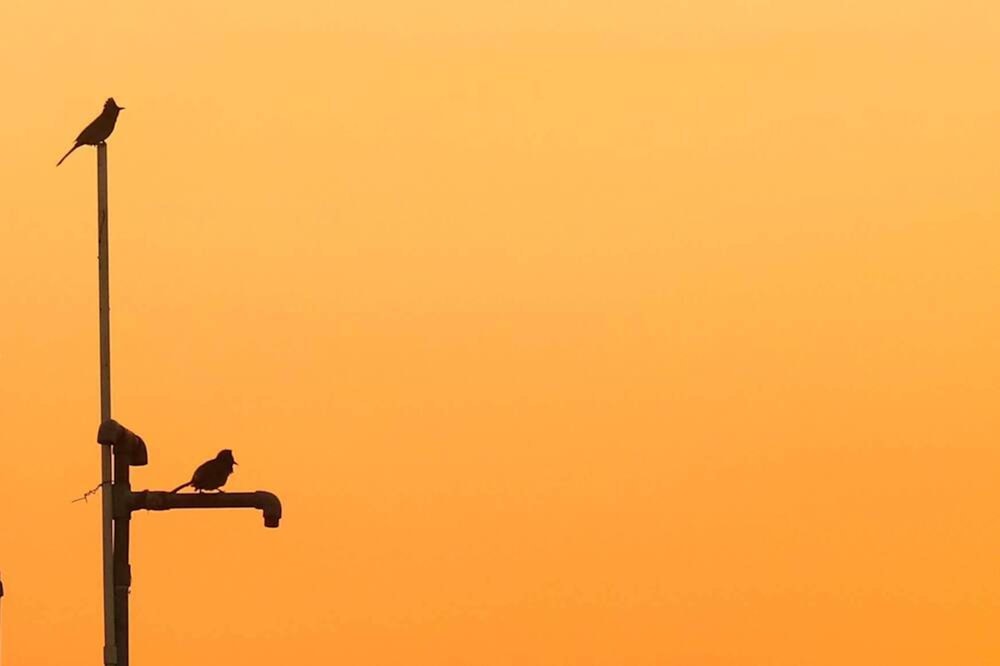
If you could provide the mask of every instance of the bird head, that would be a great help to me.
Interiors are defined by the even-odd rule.
[[[113,110],[117,111],[124,110],[124,107],[119,107],[113,98],[108,98],[105,103],[104,107],[106,111]]]
[[[217,454],[216,459],[222,462],[225,462],[234,465],[238,465],[234,458],[232,451],[228,449],[224,449],[226,450],[222,450]]]

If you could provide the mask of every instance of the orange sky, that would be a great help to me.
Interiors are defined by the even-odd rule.
[[[1000,663],[997,506],[1000,295],[997,156],[1000,152],[1000,15],[993,0],[841,3],[672,1],[377,2],[90,3],[8,0],[0,5],[0,301],[1,507],[4,665],[101,662],[100,502],[69,503],[99,480],[94,149],[79,150],[56,170],[55,163],[111,94],[125,107],[110,143],[114,416],[146,437],[152,464],[133,473],[135,488],[173,488],[225,444],[241,463],[228,489],[272,489],[285,503],[281,529],[264,530],[258,512],[137,513],[133,522],[132,663],[280,664],[301,661],[359,666],[964,665]]]

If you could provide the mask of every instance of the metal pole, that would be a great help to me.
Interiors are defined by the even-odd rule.
[[[111,418],[110,356],[110,338],[108,210],[107,175],[107,147],[104,142],[97,145],[99,301],[100,360],[100,403],[102,423]],[[103,592],[105,642],[104,647],[104,664],[110,666],[117,664],[117,655],[115,635],[113,548],[112,446],[101,445],[102,488]]]
[[[2,622],[0,622],[0,665],[3,661],[2,656]],[[2,598],[4,595],[4,591],[3,586],[2,579],[0,579],[0,602],[2,602]]]
[[[130,482],[130,444],[123,446],[116,446],[114,453],[114,489],[115,501],[114,534],[114,591],[117,659],[117,666],[129,666],[129,589],[131,582],[131,572],[129,560],[130,521],[131,513],[129,502],[131,493]]]

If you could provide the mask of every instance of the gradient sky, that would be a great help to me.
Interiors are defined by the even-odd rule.
[[[55,163],[111,94],[126,108],[109,143],[114,416],[146,438],[151,464],[132,474],[135,488],[171,488],[224,446],[241,462],[228,488],[274,490],[286,507],[281,529],[265,530],[256,511],[140,513],[133,518],[132,662],[268,665],[302,661],[370,666],[792,666],[998,664],[1000,396],[1000,169],[1000,14],[994,1],[519,1],[68,2],[5,0],[0,6],[0,308],[0,443],[0,561],[5,665],[101,662],[100,502],[69,503],[99,481],[94,149],[80,149],[56,170]]]

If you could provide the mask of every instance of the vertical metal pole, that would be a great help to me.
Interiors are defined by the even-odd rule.
[[[0,665],[3,661],[2,654],[3,654],[2,649],[2,622],[0,622]],[[4,591],[3,586],[2,579],[0,579],[0,603],[4,595]]]
[[[108,225],[107,149],[105,142],[97,145],[98,197],[98,238],[99,294],[100,366],[100,406],[102,423],[111,418],[110,358],[109,258]],[[110,666],[117,663],[114,611],[113,540],[112,446],[101,445],[102,486],[103,592],[105,642],[104,647],[104,664]]]
[[[131,572],[129,560],[130,521],[131,513],[129,506],[130,484],[131,444],[115,446],[114,457],[114,485],[115,505],[114,528],[114,591],[117,659],[117,666],[129,666],[129,628],[128,597],[131,580]]]

